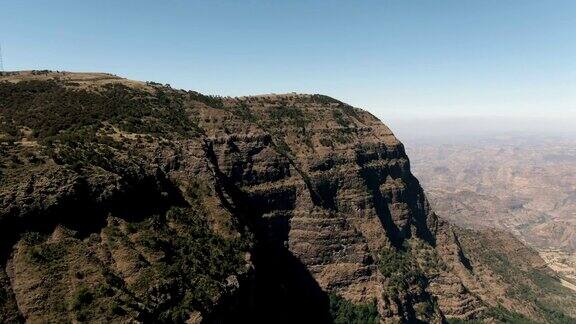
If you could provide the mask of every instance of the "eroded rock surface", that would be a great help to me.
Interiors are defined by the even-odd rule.
[[[446,318],[496,318],[491,310],[498,306],[510,310],[526,304],[526,314],[540,317],[527,303],[507,296],[506,303],[499,303],[479,278],[488,278],[495,287],[505,279],[482,274],[490,269],[479,257],[469,260],[456,231],[433,213],[416,178],[412,174],[403,146],[386,126],[369,113],[322,95],[274,95],[234,98],[210,97],[157,84],[129,81],[109,75],[41,72],[22,72],[3,76],[0,80],[0,181],[0,227],[2,232],[0,321],[118,321],[213,322],[217,321],[290,322],[300,321],[441,322]]]

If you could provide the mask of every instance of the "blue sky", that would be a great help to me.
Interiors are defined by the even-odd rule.
[[[2,1],[0,7],[0,37],[6,70],[39,69],[110,72],[133,79],[156,81],[211,94],[237,95],[292,92],[323,93],[369,110],[382,119],[423,117],[500,116],[576,119],[576,1],[508,0],[474,0],[307,1],[303,0],[191,1]]]

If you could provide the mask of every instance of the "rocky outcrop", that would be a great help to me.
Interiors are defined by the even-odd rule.
[[[3,236],[2,263],[0,311],[5,319],[36,321],[110,320],[173,321],[329,322],[355,315],[367,321],[442,322],[446,316],[466,319],[484,316],[489,304],[469,287],[478,287],[477,275],[452,228],[432,212],[417,179],[413,176],[403,146],[386,126],[371,114],[325,96],[292,94],[234,98],[209,97],[152,83],[140,83],[102,74],[19,73],[4,77],[0,85],[1,147],[0,226]]]

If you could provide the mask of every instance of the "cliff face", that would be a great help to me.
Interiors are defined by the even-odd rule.
[[[430,212],[417,180],[409,173],[409,163],[402,146],[387,128],[370,114],[323,96],[283,95],[224,100],[225,111],[209,111],[200,118],[199,126],[207,131],[207,137],[219,178],[228,185],[229,202],[255,223],[254,232],[259,242],[254,255],[257,288],[262,287],[263,308],[256,313],[279,313],[288,304],[311,293],[309,300],[299,306],[315,305],[310,310],[326,309],[326,292],[333,293],[355,303],[371,304],[375,302],[381,315],[414,320],[437,320],[441,317],[434,300],[425,290],[427,284],[417,280],[417,276],[407,276],[390,285],[401,290],[390,295],[383,293],[388,285],[378,268],[381,250],[404,253],[409,237],[431,248],[435,243],[436,217]],[[297,283],[302,282],[303,272],[315,287],[298,287]],[[244,115],[236,116],[235,111],[249,107]],[[222,130],[217,124],[226,125]]]
[[[482,317],[494,304],[487,303],[487,293],[479,288],[478,273],[464,254],[456,233],[432,212],[417,180],[412,176],[404,148],[385,125],[368,113],[322,95],[276,95],[220,99],[156,84],[130,81],[104,74],[39,73],[21,72],[2,77],[0,84],[0,228],[2,239],[0,278],[0,321],[134,320],[145,321],[303,321],[410,321],[441,322],[444,317],[467,318]]]

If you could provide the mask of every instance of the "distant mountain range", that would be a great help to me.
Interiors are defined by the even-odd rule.
[[[444,144],[440,141],[423,143],[417,141],[409,148],[414,172],[421,181],[436,212],[456,224],[473,229],[494,228],[508,231],[527,244],[537,250],[552,268],[562,274],[567,286],[574,288],[576,283],[576,138],[516,135],[504,137],[486,137],[460,143]]]

